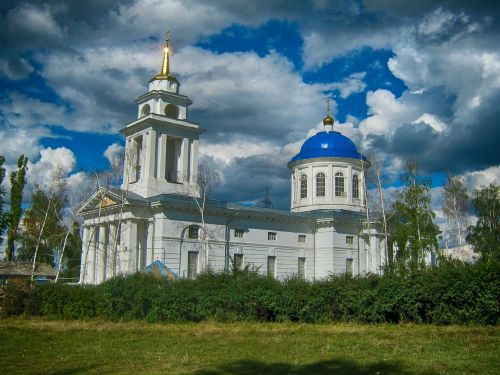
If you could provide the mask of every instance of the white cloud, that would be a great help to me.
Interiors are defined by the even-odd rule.
[[[5,127],[5,129],[0,129],[0,139],[2,140],[1,153],[6,159],[6,164],[15,164],[20,155],[23,154],[30,159],[38,155],[40,148],[38,144],[38,139],[45,133],[43,129],[32,129],[30,130],[17,128]]]
[[[486,186],[492,183],[499,185],[500,183],[500,166],[493,166],[485,169],[466,173],[462,175],[464,179],[469,194],[472,194],[475,189],[479,189],[483,186]]]
[[[367,84],[362,80],[366,77],[366,72],[356,72],[358,73],[353,73],[347,77],[341,82],[333,83],[330,87],[335,90],[339,90],[341,98],[345,99],[352,94],[361,92],[365,90]]]
[[[443,122],[437,117],[431,114],[425,113],[418,118],[414,121],[413,120],[412,124],[419,124],[417,123],[423,122],[427,124],[432,127],[432,128],[438,132],[441,132],[447,129],[447,125]]]
[[[64,177],[76,167],[76,159],[74,153],[70,150],[64,147],[54,149],[48,148],[40,150],[40,158],[34,163],[30,161],[28,163],[28,169],[27,178],[30,183],[34,185],[37,184],[43,189],[49,189],[54,182],[53,179],[54,173],[58,173],[58,177]]]
[[[123,159],[124,150],[123,146],[117,143],[112,143],[114,144],[109,145],[103,154],[106,158],[110,164],[111,166],[115,165],[117,161],[119,161]]]
[[[39,6],[32,4],[23,4],[11,10],[10,10],[7,16],[6,26],[10,33],[19,36],[25,35],[37,39],[61,39],[64,33],[53,17],[48,6]]]
[[[365,135],[370,134],[374,134],[381,135],[390,133],[402,124],[402,121],[408,114],[407,108],[398,100],[392,92],[384,89],[380,89],[373,92],[369,91],[367,94],[366,100],[371,116],[360,122],[359,127],[360,131]]]

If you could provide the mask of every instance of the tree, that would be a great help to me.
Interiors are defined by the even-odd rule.
[[[18,160],[17,165],[17,171],[12,172],[10,176],[11,188],[11,194],[10,201],[11,205],[9,214],[8,215],[8,236],[6,254],[7,261],[13,261],[15,253],[15,242],[18,236],[18,229],[22,213],[22,195],[26,181],[26,175],[28,158],[23,155],[21,155]]]
[[[396,199],[393,205],[394,214],[391,218],[393,233],[392,232],[393,241],[397,247],[396,261],[397,265],[401,270],[405,270],[409,265],[411,269],[423,266],[426,255],[436,249],[438,244],[437,237],[439,233],[439,228],[432,222],[435,215],[431,208],[430,185],[430,181],[419,176],[417,164],[411,161],[407,165],[406,170],[402,178],[404,185],[402,191],[398,192]]]
[[[39,186],[35,186],[31,200],[31,206],[27,209],[23,218],[23,230],[19,236],[20,247],[18,254],[18,259],[28,261],[33,261],[36,255],[38,261],[45,263],[52,263],[54,259],[54,251],[59,248],[66,232],[65,228],[61,223],[62,211],[66,203],[66,197],[61,193],[45,193]]]
[[[7,217],[3,207],[4,205],[4,200],[5,192],[2,186],[5,175],[6,172],[4,167],[5,159],[1,154],[0,156],[0,243],[1,245],[3,239],[2,236],[5,230],[7,223]]]
[[[442,208],[448,222],[448,237],[454,246],[463,246],[465,241],[466,225],[466,214],[469,198],[462,179],[449,173],[447,183],[443,186],[442,197]]]
[[[475,251],[481,254],[481,258],[487,262],[496,262],[500,261],[500,187],[493,183],[488,186],[484,186],[474,191],[473,205],[476,211],[478,218],[476,225],[468,228],[468,235],[466,241],[473,245]]]
[[[201,238],[203,242],[204,250],[204,267],[207,268],[209,263],[209,250],[208,241],[211,236],[206,225],[205,219],[206,213],[206,206],[207,200],[212,188],[219,183],[220,179],[218,173],[212,171],[207,163],[203,163],[199,165],[197,182],[199,195],[199,198],[195,196],[193,197],[201,219]]]
[[[388,247],[389,243],[388,226],[388,222],[389,216],[386,208],[387,200],[384,196],[384,192],[383,188],[384,182],[384,162],[379,162],[372,153],[370,157],[371,171],[370,176],[372,180],[376,183],[377,191],[377,196],[378,206],[377,208],[380,213],[382,221],[384,238],[384,261],[387,265],[389,261],[389,251]]]

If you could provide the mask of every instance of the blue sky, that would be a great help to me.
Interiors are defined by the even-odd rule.
[[[93,171],[109,167],[108,159],[120,151],[123,140],[118,131],[137,116],[134,99],[146,91],[149,78],[160,69],[164,30],[170,29],[173,73],[181,80],[181,91],[193,100],[189,118],[205,128],[200,145],[201,158],[222,176],[220,185],[213,192],[218,199],[259,203],[264,197],[266,185],[272,187],[271,198],[277,208],[289,207],[289,172],[285,166],[306,138],[321,128],[327,97],[333,98],[333,112],[340,130],[356,142],[361,151],[384,162],[388,187],[397,185],[397,177],[408,159],[417,160],[423,173],[434,179],[433,202],[439,215],[439,188],[448,172],[463,176],[469,190],[500,178],[500,155],[495,147],[500,135],[500,93],[499,6],[492,2],[420,1],[412,5],[405,1],[334,1],[315,0],[298,2],[266,1],[125,0],[121,1],[6,1],[0,7],[0,106],[0,150],[11,168],[21,151],[30,157],[29,184],[47,184],[49,170],[58,163],[64,167],[69,186],[78,191],[92,180]]]

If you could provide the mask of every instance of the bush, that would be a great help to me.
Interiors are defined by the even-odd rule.
[[[203,273],[195,281],[186,279],[174,281],[140,273],[128,276],[119,276],[97,286],[83,286],[52,284],[38,285],[31,289],[28,284],[10,284],[6,291],[2,312],[5,317],[26,314],[66,319],[87,319],[97,317],[114,321],[143,320],[151,322],[195,322],[204,320],[227,321],[287,321],[316,323],[320,322],[351,321],[374,323],[385,322],[395,323],[406,322],[444,324],[499,324],[500,280],[499,269],[485,264],[465,265],[459,262],[443,261],[440,266],[404,274],[389,272],[382,276],[352,277],[347,275],[333,276],[325,280],[311,282],[296,278],[279,281],[247,270],[229,274]]]

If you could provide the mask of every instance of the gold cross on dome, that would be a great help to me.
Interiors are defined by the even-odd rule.
[[[330,97],[326,100],[327,108],[327,115],[330,116],[331,116],[331,105],[332,99]]]

